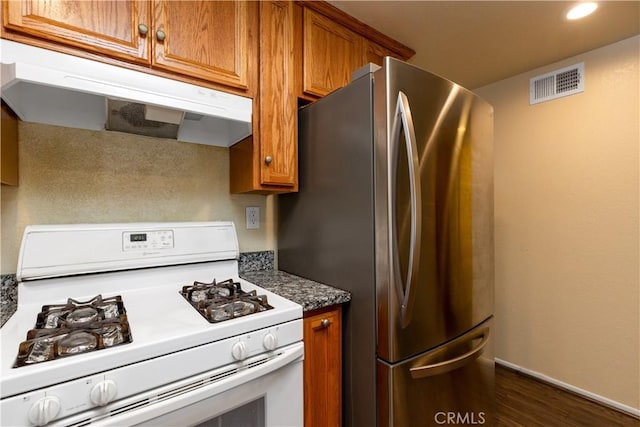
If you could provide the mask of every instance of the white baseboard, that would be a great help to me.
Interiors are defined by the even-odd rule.
[[[635,417],[640,418],[640,409],[635,408],[604,397],[552,378],[545,375],[519,366],[501,359],[495,357],[495,362],[513,370],[518,371],[547,383],[551,384],[559,388],[567,390],[610,407],[626,413]]]

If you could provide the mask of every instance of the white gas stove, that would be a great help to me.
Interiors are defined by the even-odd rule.
[[[1,425],[176,425],[195,425],[215,418],[221,425],[302,425],[302,307],[239,278],[238,273],[238,242],[232,222],[209,222],[205,223],[113,224],[29,226],[25,231],[18,264],[18,310],[0,330],[1,359],[0,363]],[[126,331],[115,342],[94,332],[114,326]],[[223,285],[221,309],[211,308],[220,298],[210,285],[228,280],[233,283]],[[121,311],[110,314],[106,302],[115,297],[121,298]],[[38,314],[51,305],[63,305],[47,308],[36,326]],[[90,301],[100,294],[104,302]],[[57,328],[52,334],[48,327]]]

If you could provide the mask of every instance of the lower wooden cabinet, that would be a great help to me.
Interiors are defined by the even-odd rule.
[[[310,312],[304,316],[304,339],[305,349],[304,372],[304,427],[335,427],[341,425],[342,388],[342,343],[341,306],[338,305]]]

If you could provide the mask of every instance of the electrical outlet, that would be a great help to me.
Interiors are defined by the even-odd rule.
[[[260,207],[246,207],[246,229],[260,229]]]

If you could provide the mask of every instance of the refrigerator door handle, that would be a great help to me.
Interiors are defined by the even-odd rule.
[[[405,328],[410,324],[414,298],[412,290],[417,275],[421,249],[422,200],[418,152],[413,120],[408,99],[405,93],[399,90],[392,130],[391,159],[389,182],[390,201],[389,206],[389,216],[392,220],[392,225],[389,230],[389,241],[392,246],[390,252],[392,258],[390,263],[392,267],[396,291],[401,304],[400,315],[401,328]],[[395,194],[397,182],[397,172],[398,158],[401,130],[404,131],[409,173],[409,181],[411,201],[411,229],[409,253],[409,260],[407,268],[406,284],[403,289],[398,250],[397,221],[395,207]]]
[[[487,327],[470,336],[465,342],[469,342],[481,338],[481,340],[475,348],[457,357],[442,362],[410,368],[410,374],[413,379],[417,379],[439,375],[461,368],[478,358],[483,352],[489,338],[489,328]]]

